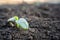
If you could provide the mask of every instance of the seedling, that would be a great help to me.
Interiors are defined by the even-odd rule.
[[[17,16],[15,16],[13,17],[9,19],[8,18],[8,23],[9,21],[11,25],[14,25],[10,22],[14,22],[15,23],[14,26],[15,24],[17,28],[21,28],[25,30],[28,30],[29,29],[29,25],[26,19],[22,18],[19,19]]]

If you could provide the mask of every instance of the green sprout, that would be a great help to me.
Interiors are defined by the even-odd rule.
[[[15,16],[13,17],[7,20],[9,21],[7,22],[11,21],[10,24],[13,25],[11,22],[14,22],[17,28],[21,28],[25,30],[28,30],[29,29],[29,25],[27,21],[25,20],[27,19],[21,18],[19,20],[18,16]]]

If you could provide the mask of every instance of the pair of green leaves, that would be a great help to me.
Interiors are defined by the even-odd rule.
[[[12,21],[13,23],[13,20],[16,24],[17,28],[21,28],[25,30],[28,30],[29,26],[28,22],[25,20],[27,19],[21,18],[19,20],[18,16],[15,16],[9,19],[8,20],[8,21]]]

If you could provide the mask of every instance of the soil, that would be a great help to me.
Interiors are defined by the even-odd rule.
[[[1,5],[0,8],[0,40],[60,40],[60,4],[45,4],[35,5],[21,4],[19,5]],[[8,19],[14,16],[19,16],[21,19],[21,17],[26,18],[29,23],[29,28],[30,26],[29,30],[26,31],[18,29],[18,28],[10,26],[7,22]]]

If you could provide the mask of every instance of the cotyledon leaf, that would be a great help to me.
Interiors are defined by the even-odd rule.
[[[15,21],[19,19],[18,16],[14,16],[14,17],[8,19],[8,21]]]
[[[20,19],[16,21],[18,29],[19,28],[28,29],[29,27],[29,25],[27,21],[25,20],[27,19],[21,18]]]

